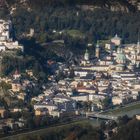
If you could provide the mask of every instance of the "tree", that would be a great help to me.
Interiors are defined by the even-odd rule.
[[[35,125],[32,117],[28,118],[27,117],[27,122],[26,126],[30,129],[36,128],[35,127]]]
[[[102,102],[102,103],[105,108],[109,107],[109,106],[111,102],[110,98],[108,97],[106,97]]]
[[[13,124],[13,130],[16,131],[19,129],[19,128],[18,124]]]
[[[105,121],[102,121],[100,125],[100,127],[103,131],[104,130],[106,129],[106,125]]]
[[[13,88],[10,86],[12,85],[5,82],[3,80],[0,84],[0,88],[1,86],[4,90],[8,91],[6,90]]]
[[[71,69],[70,70],[69,78],[74,78],[75,74],[74,75],[74,71],[75,70]]]
[[[130,119],[127,115],[123,115],[125,116],[119,117],[118,118],[119,125],[122,125],[127,124]]]
[[[37,139],[35,140],[42,140],[42,137],[39,135],[37,135]]]
[[[10,130],[11,130],[9,126],[4,126],[2,127],[4,134],[8,134]]]
[[[36,127],[39,127],[41,124],[41,117],[39,116],[35,116],[33,120],[34,120],[34,123]]]
[[[11,112],[10,114],[11,118],[15,119],[13,120],[17,120],[21,117],[21,113],[19,112]]]
[[[127,140],[139,140],[140,134],[140,122],[138,120],[135,119],[131,120],[130,120],[126,123],[122,125],[122,124],[117,126],[120,128],[116,130],[119,132],[113,134],[113,136],[109,139],[114,140],[122,140],[120,139]]]

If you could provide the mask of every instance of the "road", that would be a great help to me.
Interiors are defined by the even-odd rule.
[[[88,113],[87,112],[86,117],[90,118],[94,118],[106,120],[117,120],[118,117],[112,115],[108,115],[98,114],[92,113]]]

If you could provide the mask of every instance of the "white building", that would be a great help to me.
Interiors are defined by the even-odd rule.
[[[72,99],[76,101],[81,101],[85,102],[89,101],[89,94],[85,93],[79,93],[81,94],[71,96]]]
[[[34,109],[36,110],[37,109],[41,109],[45,108],[48,109],[49,113],[50,112],[57,109],[57,106],[54,104],[50,102],[48,103],[38,103],[34,105]]]
[[[18,41],[13,41],[11,37],[10,36],[11,28],[12,26],[11,21],[0,20],[0,51],[6,51],[7,48],[7,50],[18,49],[23,51],[23,46],[18,43]]]
[[[124,98],[118,97],[119,96],[114,96],[113,98],[112,96],[112,101],[113,105],[119,105],[123,103],[124,102]]]
[[[0,52],[1,52],[6,50],[6,46],[4,45],[0,45]]]

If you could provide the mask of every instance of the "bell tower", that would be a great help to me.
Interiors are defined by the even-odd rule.
[[[95,56],[98,58],[100,58],[100,48],[99,41],[97,41],[95,53]]]

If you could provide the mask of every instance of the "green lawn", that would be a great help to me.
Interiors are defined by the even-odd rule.
[[[67,30],[66,33],[75,38],[75,37],[78,38],[84,38],[84,35],[81,31],[77,30],[73,30],[75,29],[71,30]]]
[[[127,107],[123,108],[125,107],[121,108],[119,108],[114,110],[103,113],[104,114],[110,114],[115,115],[122,114],[124,112],[131,111],[136,109],[140,109],[140,103],[138,104]]]

